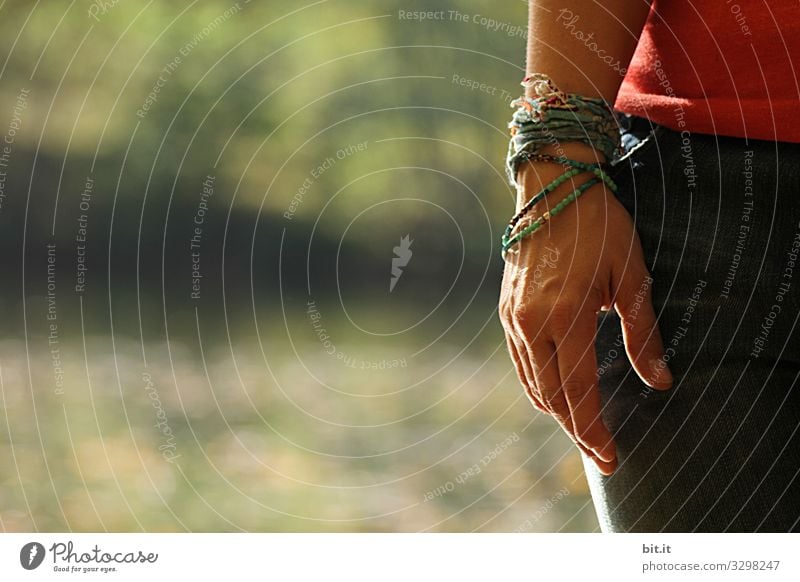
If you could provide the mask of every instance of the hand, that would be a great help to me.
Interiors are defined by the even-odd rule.
[[[510,353],[518,375],[533,405],[556,419],[571,438],[604,474],[611,474],[617,466],[615,445],[611,434],[602,421],[595,349],[596,322],[598,311],[614,308],[621,318],[626,353],[639,377],[652,388],[663,390],[671,387],[672,377],[665,363],[662,343],[651,299],[652,281],[644,261],[642,247],[630,216],[622,205],[603,184],[597,184],[534,233],[524,238],[507,253],[499,309]],[[523,164],[519,174],[519,207],[564,169],[552,163]],[[547,196],[534,210],[537,217],[592,175],[582,174]],[[578,147],[584,161],[595,161]]]

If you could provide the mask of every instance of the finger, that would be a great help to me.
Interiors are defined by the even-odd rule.
[[[592,450],[600,460],[611,463],[616,457],[616,450],[612,435],[602,421],[601,412],[601,401],[598,383],[595,347],[596,325],[596,312],[594,306],[587,306],[579,316],[560,322],[563,327],[554,329],[557,359],[562,391],[570,411],[575,436],[579,443]]]
[[[578,443],[577,445],[581,450],[595,465],[602,474],[607,476],[613,474],[618,465],[618,460],[615,458],[608,462],[601,459],[590,450]]]
[[[537,409],[544,413],[548,413],[547,409],[537,394],[535,385],[529,385],[526,373],[522,363],[520,354],[514,340],[507,332],[506,338],[508,349],[515,367],[518,376],[525,389],[527,395],[533,406]]]
[[[510,332],[506,334],[511,336],[519,357],[521,367],[524,371],[527,383],[536,397],[543,405],[548,413],[552,414],[552,410],[543,397],[541,388],[534,370],[534,359],[536,355],[534,344],[541,336],[543,328],[542,321],[537,308],[529,297],[517,298],[510,320]]]
[[[615,278],[615,308],[622,321],[623,338],[627,354],[636,373],[648,386],[660,390],[670,389],[674,378],[667,366],[661,337],[652,303],[652,279],[645,269],[634,274],[626,272]]]
[[[561,382],[557,363],[555,345],[548,341],[539,339],[533,352],[532,365],[538,391],[544,404],[549,412],[562,426],[572,439],[578,442],[574,434],[573,424],[570,415],[570,410],[561,387]]]
[[[617,459],[606,460],[599,458],[597,454],[578,440],[574,433],[574,427],[570,417],[569,407],[563,392],[560,388],[561,382],[556,356],[555,346],[551,343],[540,339],[534,351],[533,367],[539,393],[544,404],[548,408],[550,415],[556,419],[570,438],[583,453],[593,461],[603,475],[611,475],[617,467]]]
[[[531,395],[536,394],[537,388],[535,380],[535,376],[531,366],[529,354],[522,335],[523,331],[518,323],[512,322],[507,333],[508,340],[513,346],[518,357],[519,367],[517,371],[521,381],[527,392]]]
[[[521,382],[528,392],[531,393],[536,390],[535,377],[530,365],[530,359],[522,337],[530,319],[528,315],[532,310],[530,304],[515,297],[509,297],[513,294],[509,287],[506,291],[509,295],[503,302],[506,306],[501,317],[508,341],[514,344],[514,353],[517,353],[519,366],[517,370]],[[518,265],[509,261],[505,266],[504,280],[518,281],[519,274]]]

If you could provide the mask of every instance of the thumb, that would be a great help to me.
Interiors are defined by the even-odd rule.
[[[642,276],[628,276],[623,278],[622,283],[617,290],[615,308],[622,321],[623,338],[627,354],[636,372],[645,384],[655,389],[666,390],[672,386],[673,378],[667,365],[660,333],[652,303],[652,279],[646,271]]]

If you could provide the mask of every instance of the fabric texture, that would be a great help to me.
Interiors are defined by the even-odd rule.
[[[695,2],[687,0],[655,0],[617,98],[616,110],[643,117],[675,130],[778,141],[800,142],[800,74],[794,66],[800,62],[800,3],[792,1],[737,0],[733,2]]]
[[[674,381],[671,391],[651,391],[634,373],[623,349],[619,316],[612,312],[599,315],[597,351],[604,419],[617,442],[619,467],[612,476],[604,477],[588,462],[584,463],[602,530],[618,532],[786,532],[800,529],[800,216],[800,145],[676,132],[640,118],[631,118],[623,140],[628,150],[640,146],[617,168],[618,196],[635,221],[652,277],[653,300]]]

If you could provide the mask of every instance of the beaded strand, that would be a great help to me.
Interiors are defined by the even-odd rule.
[[[561,157],[548,156],[541,154],[536,154],[530,161],[550,161],[564,165],[568,165],[574,168],[566,172],[551,182],[538,193],[532,197],[510,221],[506,229],[506,235],[509,235],[512,230],[523,216],[532,209],[535,204],[541,200],[568,179],[587,171],[591,172],[598,178],[604,182],[614,193],[618,190],[616,184],[613,180],[598,164],[589,164]]]
[[[515,244],[525,237],[537,230],[553,217],[560,213],[567,206],[576,200],[590,187],[600,182],[599,178],[592,178],[578,187],[564,198],[551,210],[536,219],[528,226],[523,229],[511,238],[504,234],[501,241],[502,245],[501,255],[505,261],[505,253]]]

